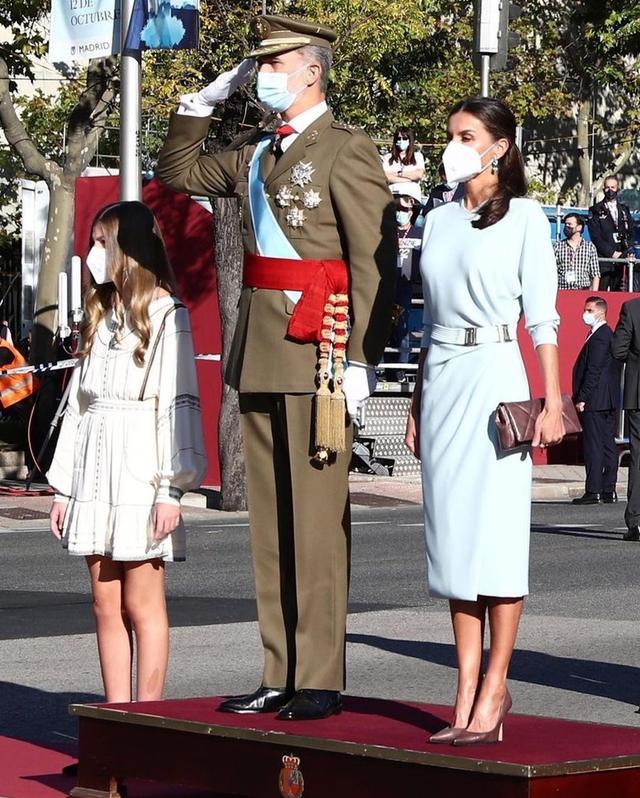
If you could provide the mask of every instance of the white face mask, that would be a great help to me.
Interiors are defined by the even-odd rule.
[[[442,157],[447,183],[464,183],[486,170],[490,166],[490,162],[483,167],[480,159],[496,145],[492,144],[484,151],[480,153],[471,146],[452,139],[446,147]]]
[[[304,64],[292,73],[276,72],[258,72],[256,89],[258,98],[263,105],[269,110],[280,113],[286,111],[294,102],[297,96],[308,88],[305,84],[298,90],[292,93],[288,89],[288,82],[290,78],[307,67],[309,64]]]
[[[405,152],[408,148],[410,143],[408,139],[398,139],[395,143],[397,147],[400,151]]]
[[[409,224],[411,217],[411,211],[396,211],[396,219],[399,226],[405,226]]]
[[[87,256],[86,260],[86,264],[96,284],[101,285],[112,281],[108,274],[106,259],[106,252],[105,248],[94,244]]]
[[[582,317],[584,324],[589,327],[593,327],[597,322],[596,315],[592,312],[584,312]]]

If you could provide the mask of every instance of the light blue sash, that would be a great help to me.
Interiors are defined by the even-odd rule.
[[[268,147],[272,145],[273,137],[264,138],[258,145],[251,160],[249,175],[249,203],[258,254],[269,257],[300,259],[300,257],[291,244],[276,219],[267,198],[260,165],[262,155]]]

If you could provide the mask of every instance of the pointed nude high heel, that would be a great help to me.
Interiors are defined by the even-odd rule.
[[[450,725],[431,736],[427,741],[431,744],[450,744],[459,736],[466,731],[466,727],[457,727]],[[473,709],[477,700],[481,687],[484,676],[481,672],[475,692],[474,699],[471,710],[471,714],[473,713]]]
[[[486,732],[471,732],[466,730],[461,734],[456,736],[452,741],[453,746],[462,746],[486,744],[491,744],[503,741],[503,722],[506,715],[512,707],[512,700],[508,688],[500,708],[496,725],[490,730]]]
[[[428,742],[431,744],[450,744],[460,735],[464,733],[466,729],[462,727],[447,726],[440,731],[430,736]]]

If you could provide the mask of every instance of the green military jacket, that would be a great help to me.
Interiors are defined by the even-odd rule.
[[[278,159],[267,149],[260,161],[266,189],[276,219],[300,257],[312,259],[345,259],[350,271],[351,331],[347,351],[348,359],[371,364],[378,364],[389,334],[395,280],[397,237],[394,209],[377,150],[364,132],[335,122],[328,110],[302,133]],[[317,348],[313,343],[299,343],[287,338],[287,326],[295,305],[283,291],[244,288],[240,297],[238,321],[225,374],[226,382],[242,392],[303,393],[315,391]],[[211,120],[173,113],[167,138],[159,157],[156,176],[173,189],[194,195],[217,196],[238,195],[242,204],[244,248],[249,253],[257,252],[248,199],[248,170],[253,152],[265,133],[259,128],[235,149],[210,156],[201,151]],[[311,181],[301,189],[292,183],[291,169],[302,162],[312,165]],[[300,226],[291,226],[291,206],[301,209],[307,220]],[[283,199],[291,190],[297,198],[285,205]],[[314,191],[305,207],[303,192]]]

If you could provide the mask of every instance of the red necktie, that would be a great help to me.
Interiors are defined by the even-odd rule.
[[[281,139],[298,132],[290,125],[285,123],[278,128],[276,132],[277,136]]]
[[[290,135],[297,133],[297,131],[290,124],[283,124],[277,129],[275,138],[273,144],[273,150],[277,158],[282,155],[283,151],[281,146],[283,139]]]

